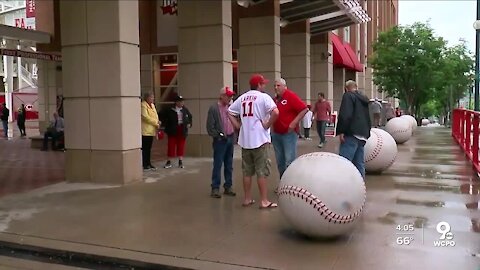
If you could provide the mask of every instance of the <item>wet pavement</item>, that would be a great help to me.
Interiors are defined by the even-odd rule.
[[[75,252],[80,252],[195,269],[401,269],[451,269],[480,270],[480,183],[460,149],[453,141],[447,128],[418,128],[412,139],[399,147],[399,154],[393,166],[381,175],[367,175],[367,200],[364,213],[353,232],[337,239],[315,240],[299,235],[285,221],[278,209],[265,211],[257,207],[241,207],[242,196],[214,199],[209,197],[210,187],[211,160],[207,158],[185,159],[186,169],[163,169],[145,173],[143,183],[120,187],[83,184],[70,184],[62,182],[26,192],[6,195],[0,198],[0,240]],[[443,221],[449,223],[455,246],[433,247],[441,234],[437,232],[436,225]],[[239,151],[236,151],[234,177],[236,192],[241,193],[241,165]],[[315,141],[299,141],[299,150],[301,154],[319,150]],[[271,198],[275,198],[273,191],[279,177],[275,169],[269,184]],[[331,138],[324,151],[338,152],[338,145],[336,139]],[[408,228],[408,224],[413,224],[413,231],[399,231],[396,227]],[[159,159],[154,165],[161,167],[163,162]],[[258,202],[258,193],[254,187],[254,195]]]

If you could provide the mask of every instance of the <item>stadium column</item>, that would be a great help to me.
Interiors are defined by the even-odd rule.
[[[232,45],[232,14],[230,1],[218,1],[201,0],[197,1],[178,1],[178,61],[179,65],[178,78],[179,93],[185,98],[185,104],[192,114],[193,120],[193,125],[189,132],[185,149],[188,156],[212,156],[211,138],[207,135],[206,126],[207,113],[210,106],[215,103],[219,96],[220,89],[225,86],[233,88]]]
[[[312,83],[311,98],[312,102],[318,99],[318,93],[323,92],[326,98],[331,104],[333,109],[333,56],[332,58],[333,49],[331,41],[329,37],[329,32],[312,36],[311,41],[311,52],[312,58],[311,63],[311,85]]]
[[[267,0],[258,4],[245,8],[241,7],[239,13],[239,41],[238,62],[239,88],[240,94],[250,89],[249,79],[253,73],[259,73],[265,76],[270,82],[267,86],[267,92],[273,95],[274,80],[281,77],[280,28],[280,0]]]
[[[311,99],[310,88],[311,84],[310,80],[311,75],[310,64],[310,24],[308,20],[290,24],[285,27],[281,28],[281,67],[282,73],[281,75],[287,82],[288,87],[297,93],[301,99],[305,101],[307,104],[311,104]]]
[[[58,63],[53,61],[41,60],[37,60],[38,70],[38,102],[39,124],[39,128],[41,135],[45,132],[50,122],[53,118],[53,113],[57,111],[57,85],[59,80],[61,83],[61,75],[57,68]]]
[[[142,180],[141,156],[140,79],[138,1],[134,0],[125,1],[121,0],[99,1],[77,0],[75,1],[60,1],[60,14],[62,46],[65,126],[66,159],[65,166],[66,180],[74,182],[89,182],[115,184],[124,184]]]
[[[377,28],[377,9],[378,1],[366,1],[367,12],[371,19],[366,25],[367,31],[367,47],[366,52],[367,50],[367,56],[365,60],[366,64],[365,73],[365,92],[368,97],[372,98],[376,98],[376,92],[375,87],[373,81],[373,70],[368,62],[368,58],[372,57],[373,51],[373,44],[376,40]]]

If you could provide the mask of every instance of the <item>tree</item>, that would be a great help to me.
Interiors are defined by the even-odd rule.
[[[438,104],[439,114],[447,115],[453,109],[460,99],[467,95],[469,90],[473,86],[474,80],[474,58],[468,50],[463,40],[461,43],[455,46],[448,48],[446,48],[442,56],[441,63],[441,78],[435,86],[435,94],[434,96]]]
[[[374,71],[373,76],[374,83],[390,96],[398,98],[405,102],[410,113],[414,115],[419,115],[420,105],[424,104],[429,100],[434,97],[434,89],[441,77],[442,54],[445,49],[445,41],[441,38],[435,37],[433,30],[426,24],[420,23],[416,23],[411,26],[404,27],[400,26],[395,27],[388,31],[381,33],[373,46],[373,54],[369,61]]]

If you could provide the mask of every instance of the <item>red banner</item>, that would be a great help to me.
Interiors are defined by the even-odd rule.
[[[34,18],[35,16],[35,0],[26,0],[26,18]]]

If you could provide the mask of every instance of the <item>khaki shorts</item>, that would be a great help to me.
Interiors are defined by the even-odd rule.
[[[242,149],[242,169],[244,177],[250,177],[255,174],[259,177],[269,177],[270,173],[271,162],[269,158],[269,144],[265,144],[255,149]]]

